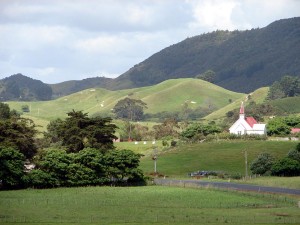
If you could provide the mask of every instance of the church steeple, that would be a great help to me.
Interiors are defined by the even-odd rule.
[[[245,119],[245,114],[244,105],[242,101],[240,109],[240,118]]]

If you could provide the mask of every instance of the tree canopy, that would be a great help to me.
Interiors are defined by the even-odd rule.
[[[110,118],[93,117],[93,118],[88,117],[88,114],[84,113],[81,111],[74,111],[74,110],[66,114],[69,116],[63,121],[59,119],[52,122],[47,128],[48,130],[45,135],[50,141],[56,143],[61,141],[61,145],[66,147],[68,152],[77,152],[87,147],[90,147],[100,149],[103,151],[106,151],[110,149],[114,149],[113,140],[117,138],[114,134],[117,126],[111,123],[112,119]]]
[[[117,118],[126,119],[133,121],[141,120],[143,118],[144,110],[145,109],[147,108],[147,104],[141,100],[136,99],[132,99],[127,97],[123,99],[117,102],[117,103],[113,109],[113,111],[115,114]]]
[[[12,112],[7,104],[0,103],[0,118],[1,116],[0,125],[0,146],[9,147],[15,148],[21,152],[27,158],[32,158],[36,152],[37,148],[35,144],[35,137],[37,133],[36,126],[32,120],[24,118],[22,118],[13,111]]]
[[[275,81],[271,86],[268,94],[268,98],[271,100],[288,97],[300,96],[300,78],[298,77],[296,77],[287,75],[283,77],[282,77],[280,81]]]

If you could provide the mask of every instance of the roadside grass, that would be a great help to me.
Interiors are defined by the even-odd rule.
[[[241,182],[249,184],[261,185],[263,186],[278,187],[282,187],[294,189],[300,189],[300,177],[255,177],[257,178],[253,178],[242,181]]]
[[[185,188],[154,186],[147,186],[145,187],[97,187],[63,188],[40,190],[33,189],[13,191],[4,191],[0,192],[0,223],[3,224],[63,224],[166,224],[218,224],[222,223],[233,224],[299,224],[300,220],[299,209],[295,200],[290,198],[267,194],[244,193],[238,192],[217,190],[206,188]]]
[[[287,154],[289,150],[294,149],[298,142],[288,141],[236,141],[223,141],[206,143],[190,144],[181,144],[174,148],[168,148],[168,150],[160,150],[157,161],[157,168],[158,172],[169,177],[188,177],[188,173],[200,170],[217,171],[221,171],[225,173],[245,175],[245,151],[247,151],[248,159],[248,167],[251,165],[250,164],[260,153],[265,152],[269,153],[277,159],[281,158]],[[146,175],[152,173],[154,169],[153,162],[151,156],[146,156],[141,159],[140,167]],[[248,168],[248,171],[250,175],[250,169]]]

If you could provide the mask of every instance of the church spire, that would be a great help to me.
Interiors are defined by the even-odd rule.
[[[244,103],[242,101],[240,109],[240,118],[244,119],[245,117]]]
[[[241,102],[240,113],[240,114],[244,114],[244,106],[243,102]]]

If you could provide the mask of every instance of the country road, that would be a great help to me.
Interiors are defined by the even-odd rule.
[[[251,191],[258,192],[275,193],[286,194],[299,195],[300,197],[300,190],[298,189],[293,189],[274,187],[270,187],[253,185],[245,184],[241,184],[226,182],[213,182],[197,180],[183,180],[163,179],[154,179],[154,183],[157,185],[176,186],[189,187],[193,186],[214,187],[212,188],[228,189],[242,191]]]

